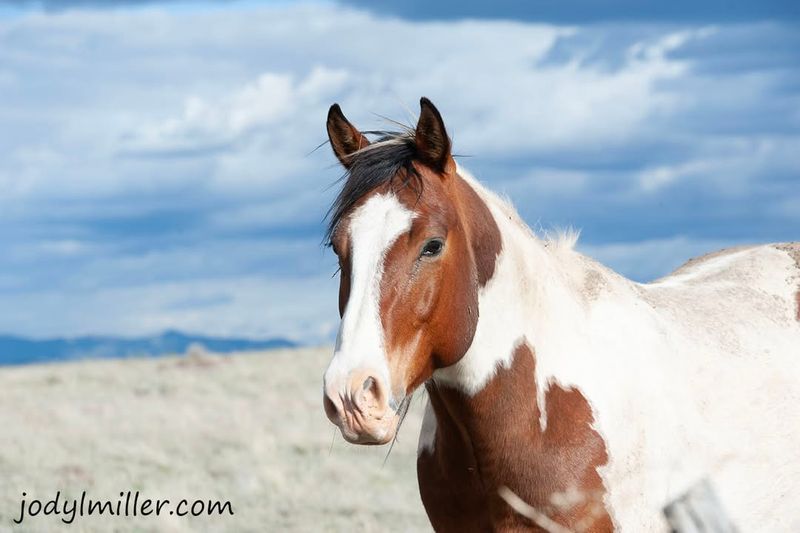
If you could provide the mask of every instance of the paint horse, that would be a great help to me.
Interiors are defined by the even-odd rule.
[[[339,310],[342,320],[332,360],[324,376],[324,409],[349,443],[380,444],[392,441],[413,392],[423,385],[429,397],[417,450],[420,497],[436,531],[666,531],[663,507],[701,479],[708,479],[732,521],[743,531],[800,531],[800,243],[763,245],[726,250],[695,259],[668,276],[649,284],[635,283],[572,249],[574,239],[536,237],[507,202],[487,190],[455,163],[440,112],[424,97],[416,129],[369,140],[343,116],[338,104],[331,107],[327,122],[330,144],[348,174],[330,212],[329,240],[340,262]]]

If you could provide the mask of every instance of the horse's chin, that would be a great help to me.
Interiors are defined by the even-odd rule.
[[[375,446],[388,444],[394,438],[394,434],[388,435],[384,437],[377,437],[369,435],[352,435],[342,430],[343,437],[348,443],[367,446]]]

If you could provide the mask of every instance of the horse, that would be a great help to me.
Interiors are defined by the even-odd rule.
[[[398,132],[360,132],[334,103],[327,116],[327,130],[332,150],[345,169],[342,188],[330,209],[327,237],[340,265],[338,304],[341,322],[332,358],[323,378],[323,409],[349,443],[384,444],[393,440],[414,391],[424,387],[428,398],[418,445],[417,475],[422,502],[435,531],[669,531],[662,508],[699,481],[709,482],[730,519],[742,531],[800,531],[800,242],[731,248],[694,259],[666,277],[644,284],[634,282],[574,250],[574,236],[539,236],[526,225],[508,201],[491,192],[455,162],[442,116],[429,100],[422,97],[417,127]]]

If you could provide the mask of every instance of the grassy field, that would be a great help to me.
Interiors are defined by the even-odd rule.
[[[191,357],[105,361],[0,368],[0,531],[254,531],[430,531],[417,490],[415,467],[417,438],[423,406],[416,398],[395,447],[384,466],[387,447],[359,447],[348,445],[326,419],[321,404],[321,378],[331,349],[303,349],[224,356],[197,355]],[[172,510],[180,499],[231,501],[234,516],[181,517],[164,512],[159,517],[77,516],[69,527],[62,523],[64,499],[79,498],[83,490],[88,498],[118,502],[120,492],[140,491],[140,498],[170,499]],[[52,500],[60,490],[62,515],[26,517],[20,526],[12,521],[19,518],[23,491],[27,499]]]

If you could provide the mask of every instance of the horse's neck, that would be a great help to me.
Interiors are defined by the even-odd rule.
[[[479,319],[471,346],[465,355],[456,365],[436,371],[434,380],[473,395],[482,389],[495,374],[499,367],[509,367],[516,347],[523,342],[534,345],[571,334],[564,330],[565,324],[572,322],[572,329],[581,327],[574,322],[581,310],[572,286],[576,270],[580,268],[580,256],[570,250],[557,250],[558,243],[547,243],[537,238],[517,217],[510,206],[469,178],[468,183],[476,190],[492,212],[501,234],[502,248],[497,260],[493,276],[479,294]]]
[[[515,432],[528,432],[538,426],[539,415],[535,401],[521,401],[515,392],[532,388],[534,384],[534,359],[526,346],[519,346],[509,368],[500,368],[495,376],[481,391],[471,395],[457,388],[441,384],[434,379],[426,385],[437,423],[436,439],[448,441],[440,443],[448,449],[462,449],[465,453],[461,460],[478,469],[485,482],[491,484],[492,478],[496,477],[495,466],[507,461],[500,459],[514,453]]]
[[[596,468],[608,461],[607,452],[602,438],[592,426],[593,417],[590,405],[577,389],[554,385],[545,392],[546,402],[541,403],[532,392],[536,387],[536,358],[530,347],[524,342],[515,348],[508,367],[500,367],[490,381],[474,395],[433,381],[426,385],[436,424],[434,440],[426,453],[433,453],[440,469],[448,475],[468,476],[463,483],[471,487],[488,506],[489,517],[496,529],[513,528],[519,518],[501,501],[500,488],[505,487],[537,509],[550,509],[557,495],[579,490],[582,499],[563,509],[551,509],[553,519],[572,526],[589,516],[595,521],[599,530],[610,530],[610,518],[604,513],[597,514],[593,509],[602,509],[603,485]],[[549,421],[546,427],[540,425],[544,410]],[[564,446],[569,446],[571,453],[564,453]],[[471,490],[460,486],[461,491]]]
[[[575,283],[584,278],[586,266],[582,257],[556,243],[547,243],[535,237],[506,204],[478,186],[474,186],[491,210],[501,234],[502,245],[493,276],[479,293],[479,319],[471,346],[459,363],[436,371],[427,386],[436,423],[433,446],[421,444],[422,448],[434,452],[442,467],[452,472],[475,472],[494,520],[514,522],[515,517],[499,499],[498,490],[503,485],[536,508],[548,508],[553,495],[578,488],[584,497],[567,512],[553,511],[561,523],[575,525],[583,517],[592,516],[602,531],[612,528],[607,514],[596,515],[592,509],[602,508],[603,486],[596,468],[608,460],[603,438],[592,428],[592,410],[586,398],[575,388],[547,382],[550,373],[539,354],[539,346],[546,346],[550,354],[560,352],[567,358],[569,343],[582,334],[587,315]],[[567,443],[577,453],[563,454],[563,448]]]

